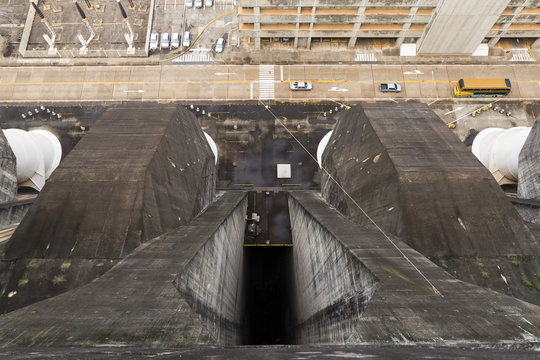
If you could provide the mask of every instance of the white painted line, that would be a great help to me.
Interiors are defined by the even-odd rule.
[[[333,87],[328,90],[328,91],[339,92],[348,92],[349,90],[344,88],[334,87]]]
[[[418,70],[413,70],[415,71],[408,71],[403,73],[403,74],[408,75],[420,75],[424,74],[424,73]]]
[[[281,81],[283,81],[283,65],[281,65]]]
[[[137,90],[125,90],[123,91],[127,93],[129,92],[138,93],[142,93],[145,91],[141,89]]]
[[[215,73],[215,75],[221,76],[230,75],[236,75],[236,73],[223,73],[217,72],[219,73]]]
[[[443,115],[448,115],[452,113],[456,112],[463,109],[463,107],[460,107],[456,109],[448,112]]]
[[[250,85],[250,98],[252,101],[253,97],[253,82],[251,82]]]

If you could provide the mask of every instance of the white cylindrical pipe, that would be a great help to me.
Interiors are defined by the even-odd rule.
[[[215,159],[215,164],[217,164],[218,158],[218,150],[217,146],[215,142],[210,135],[205,132],[203,132],[210,147],[214,155]]]
[[[3,131],[16,158],[17,180],[20,186],[26,186],[31,187],[37,190],[41,190],[45,182],[60,163],[62,153],[61,144],[54,134],[45,130],[33,130],[29,132],[18,129],[8,129]]]
[[[479,132],[474,139],[472,146],[472,152],[480,161],[486,168],[489,168],[491,156],[492,148],[494,143],[497,138],[505,129],[499,128],[488,128]]]
[[[62,154],[62,150],[61,145],[57,137],[52,133],[48,131],[39,129],[37,130],[31,130],[29,133],[34,136],[34,141],[39,144],[39,147],[42,152],[46,172],[45,177],[47,179],[51,176],[52,172],[57,168],[60,163]]]
[[[482,163],[486,167],[493,173],[499,172],[507,179],[513,181],[517,181],[519,159],[519,155],[531,130],[531,127],[515,127],[510,129],[492,128],[488,128],[481,131],[475,138],[472,145],[472,152]]]
[[[492,161],[490,164],[490,168],[496,168],[507,178],[513,181],[517,181],[518,177],[518,171],[519,155],[532,128],[530,127],[515,127],[504,131],[498,136],[493,146]]]
[[[327,145],[330,139],[333,132],[334,131],[329,131],[321,140],[319,143],[317,150],[317,160],[320,168],[322,168],[322,156]]]

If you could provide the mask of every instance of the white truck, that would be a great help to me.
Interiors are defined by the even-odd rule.
[[[400,85],[395,83],[390,82],[388,83],[381,83],[380,86],[380,91],[383,92],[393,92],[397,93],[401,92],[401,87]]]

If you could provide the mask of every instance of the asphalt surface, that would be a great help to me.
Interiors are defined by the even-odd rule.
[[[505,100],[534,100],[540,98],[540,66],[535,64],[525,65],[419,65],[388,65],[367,64],[363,65],[245,65],[241,66],[213,65],[104,66],[48,66],[0,67],[0,99],[5,103],[37,103],[143,101],[171,102],[180,101],[240,101],[244,100],[259,101],[323,101],[327,100],[344,101],[378,100],[387,101],[417,100],[422,101],[453,100],[452,87],[459,78],[510,78],[514,87]],[[381,93],[378,89],[380,82],[399,82],[404,90],[400,93]],[[313,81],[313,91],[290,91],[289,86],[292,81]],[[475,99],[458,99],[462,102]]]

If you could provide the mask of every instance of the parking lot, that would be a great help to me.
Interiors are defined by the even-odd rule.
[[[154,17],[152,27],[152,33],[158,33],[161,41],[162,33],[178,33],[180,38],[180,44],[179,49],[174,49],[162,48],[159,44],[156,49],[150,53],[154,55],[159,55],[165,58],[174,56],[187,48],[181,44],[184,32],[189,31],[191,38],[191,48],[192,52],[200,54],[208,54],[214,50],[217,41],[221,36],[226,40],[225,47],[225,52],[230,45],[232,40],[233,46],[237,44],[236,37],[230,35],[230,32],[235,29],[234,20],[234,15],[235,7],[232,0],[156,0],[154,11]],[[212,59],[207,56],[203,59]],[[214,51],[212,57],[217,55]],[[201,36],[197,39],[199,33]]]

